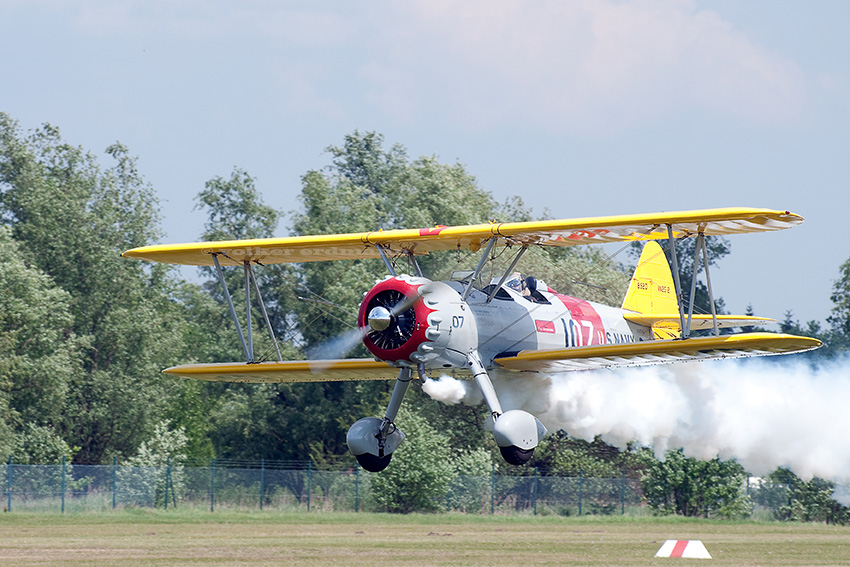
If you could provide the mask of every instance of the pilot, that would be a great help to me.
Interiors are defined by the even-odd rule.
[[[525,296],[530,295],[530,291],[527,288],[526,283],[526,279],[518,272],[514,272],[506,281],[504,285]]]
[[[537,303],[547,303],[546,299],[537,290],[541,288],[546,289],[548,285],[532,276],[524,276],[518,272],[514,272],[504,285],[523,295],[523,297],[529,301]]]

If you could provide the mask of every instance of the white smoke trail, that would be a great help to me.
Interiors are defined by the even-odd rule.
[[[537,416],[551,432],[563,429],[573,436],[591,441],[598,434],[608,443],[623,449],[630,440],[652,448],[659,458],[670,448],[682,448],[686,456],[702,459],[736,459],[748,472],[762,476],[782,466],[806,480],[815,476],[841,483],[850,483],[850,359],[816,369],[798,362],[746,360],[677,364],[617,370],[552,374],[493,374],[493,380],[504,409],[523,409]],[[426,393],[447,403],[476,403],[481,400],[474,383],[443,377],[439,382],[439,394]],[[850,504],[849,495],[841,503]]]
[[[426,379],[422,386],[423,391],[433,399],[448,405],[455,405],[462,402],[466,405],[476,405],[482,401],[482,397],[470,382],[458,380],[447,375],[443,375],[436,379]]]

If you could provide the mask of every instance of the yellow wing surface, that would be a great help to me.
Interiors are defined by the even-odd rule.
[[[391,254],[407,253],[422,254],[438,251],[462,249],[476,251],[489,239],[499,236],[498,245],[531,244],[558,246],[665,239],[668,235],[668,225],[672,227],[674,236],[678,238],[701,232],[708,236],[779,230],[792,227],[802,222],[804,218],[791,212],[751,208],[723,208],[691,211],[505,223],[491,223],[463,226],[392,230],[345,234],[304,236],[145,246],[126,251],[122,256],[164,263],[206,266],[213,266],[213,254],[217,254],[221,265],[240,265],[246,261],[267,264],[371,258],[380,256],[375,246],[380,245]]]
[[[200,380],[255,383],[325,382],[326,381],[373,380],[395,379],[400,371],[386,363],[372,359],[337,359],[330,360],[267,362],[255,363],[237,362],[194,364],[181,365],[165,369],[164,373]]]
[[[500,367],[511,370],[545,372],[569,371],[656,364],[683,361],[704,360],[785,354],[815,349],[822,345],[818,339],[784,334],[762,333],[744,333],[740,334],[693,338],[682,340],[658,340],[634,343],[533,351],[522,351],[512,356],[496,358],[494,362]]]
[[[686,361],[785,354],[810,350],[821,346],[820,340],[785,334],[757,333],[693,338],[682,340],[658,340],[635,343],[520,352],[515,355],[495,358],[495,367],[517,371],[551,372],[623,367]],[[165,373],[199,380],[258,383],[280,383],[357,380],[389,380],[397,377],[399,371],[385,362],[366,359],[328,360],[249,363],[241,362],[201,364],[188,364],[165,369]]]

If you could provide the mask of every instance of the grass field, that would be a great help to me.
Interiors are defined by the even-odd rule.
[[[134,566],[243,565],[353,566],[496,565],[663,565],[707,562],[711,565],[850,565],[850,527],[814,524],[721,522],[678,518],[590,517],[576,518],[439,515],[397,515],[313,513],[162,511],[132,509],[110,513],[73,515],[14,513],[0,514],[0,565],[19,566],[51,565],[72,566],[104,565],[126,567]],[[654,554],[666,539],[701,539],[714,559],[654,559]]]

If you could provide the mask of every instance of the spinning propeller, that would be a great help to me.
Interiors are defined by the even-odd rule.
[[[385,350],[391,350],[401,347],[412,337],[416,325],[415,307],[429,288],[428,283],[419,287],[409,295],[395,289],[382,289],[370,299],[366,308],[365,325],[356,327],[329,339],[308,350],[307,355],[310,360],[324,360],[345,358],[366,336],[378,347]],[[322,369],[321,363],[314,366],[318,372]]]

